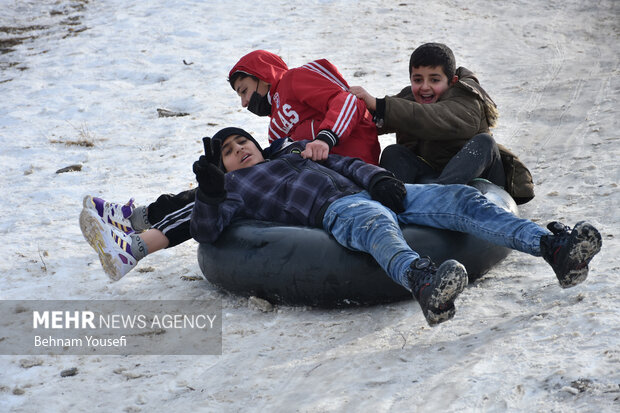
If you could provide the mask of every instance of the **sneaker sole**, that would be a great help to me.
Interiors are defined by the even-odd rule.
[[[602,238],[598,230],[590,224],[582,221],[576,224],[572,232],[571,236],[574,240],[574,244],[568,254],[568,258],[569,266],[574,266],[579,268],[572,269],[565,273],[561,278],[558,275],[558,279],[562,288],[569,288],[579,284],[586,280],[589,270],[588,264],[595,255],[599,253],[602,247]]]
[[[81,213],[79,218],[80,228],[84,237],[89,244],[97,253],[104,271],[112,280],[117,281],[122,277],[120,270],[116,264],[114,252],[115,246],[111,244],[113,241],[103,235],[104,231],[110,230],[105,228],[98,214],[94,213],[85,206]]]
[[[95,209],[95,206],[93,201],[91,200],[93,199],[92,196],[88,195],[86,195],[83,199],[83,208],[86,209]]]
[[[437,274],[441,274],[441,281],[439,285],[435,287],[432,295],[428,302],[428,308],[424,315],[429,325],[433,326],[453,318],[456,312],[454,301],[468,284],[468,278],[466,270],[464,266],[455,260],[448,260],[441,264],[437,270]]]

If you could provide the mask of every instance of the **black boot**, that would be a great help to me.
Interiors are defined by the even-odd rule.
[[[412,262],[407,274],[412,293],[418,302],[429,325],[433,326],[450,319],[455,315],[454,301],[468,283],[468,279],[465,267],[456,260],[448,260],[444,262],[437,269],[429,257],[422,257]]]
[[[599,231],[590,224],[582,221],[577,223],[572,230],[568,227],[558,222],[551,222],[546,226],[553,234],[541,236],[540,246],[542,255],[546,262],[550,264],[563,288],[568,288],[583,282],[587,277],[589,269],[588,265],[591,260],[601,249],[602,241]]]

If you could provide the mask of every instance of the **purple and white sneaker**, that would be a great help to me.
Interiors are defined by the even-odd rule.
[[[88,195],[84,197],[83,202],[84,209],[90,210],[97,214],[103,221],[103,222],[116,228],[126,234],[130,234],[136,232],[133,227],[129,219],[135,208],[133,197],[125,205],[106,201],[100,198]]]
[[[79,217],[80,227],[84,237],[91,246],[98,254],[102,267],[106,273],[112,280],[117,281],[129,272],[136,266],[138,261],[133,255],[131,249],[131,235],[121,231],[115,227],[106,224],[99,215],[96,209],[84,208]]]

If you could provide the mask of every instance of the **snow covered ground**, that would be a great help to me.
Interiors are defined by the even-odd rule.
[[[0,181],[1,299],[223,299],[223,355],[211,356],[0,356],[0,411],[74,411],[351,412],[468,411],[604,412],[620,411],[620,312],[618,303],[620,263],[619,167],[620,3],[614,0],[430,1],[417,0],[225,2],[190,0],[1,0],[0,11]],[[280,54],[291,68],[321,57],[333,62],[353,86],[358,83],[377,96],[395,93],[407,84],[408,57],[415,47],[427,41],[442,41],[453,48],[459,64],[476,72],[502,114],[494,137],[520,155],[534,175],[537,197],[521,209],[521,214],[542,224],[557,219],[571,225],[585,217],[602,231],[604,245],[585,284],[563,291],[544,260],[516,252],[461,295],[455,320],[430,329],[415,302],[336,310],[284,307],[264,313],[248,305],[248,299],[221,294],[206,282],[186,280],[199,275],[195,241],[145,258],[137,270],[113,284],[101,270],[97,256],[83,239],[77,222],[83,195],[91,194],[122,202],[133,196],[139,204],[151,203],[158,194],[191,188],[194,181],[191,166],[202,150],[200,138],[228,125],[242,126],[264,140],[267,122],[243,110],[226,80],[227,72],[242,54],[261,47]],[[190,113],[185,117],[158,118],[157,108]],[[78,375],[61,378],[60,371],[76,366]],[[58,169],[77,164],[79,171],[57,174]],[[382,146],[391,143],[392,136],[383,136]]]

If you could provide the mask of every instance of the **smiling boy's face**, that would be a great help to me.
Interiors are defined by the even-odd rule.
[[[254,142],[241,135],[229,135],[224,141],[221,148],[222,163],[227,172],[233,171],[253,166],[265,160],[261,152]]]
[[[458,80],[458,76],[454,76],[453,79],[448,79],[441,66],[432,67],[426,66],[421,66],[417,68],[412,66],[411,78],[411,88],[415,102],[422,104],[435,103],[441,96],[452,84]]]

